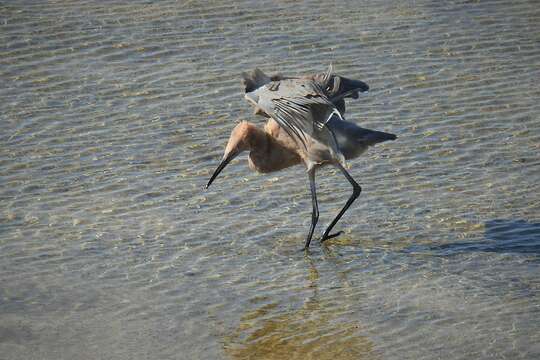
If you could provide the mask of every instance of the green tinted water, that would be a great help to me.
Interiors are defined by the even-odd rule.
[[[211,359],[330,359],[536,359],[540,354],[539,300],[540,206],[540,102],[540,12],[535,2],[429,2],[249,2],[106,2],[90,1],[14,2],[0,4],[0,142],[0,357],[4,359],[94,359],[98,358]],[[302,74],[323,71],[331,61],[338,73],[367,82],[372,90],[347,106],[347,117],[365,127],[396,133],[400,139],[376,147],[352,163],[351,173],[363,187],[362,195],[338,225],[346,234],[323,247],[314,242],[309,256],[298,251],[308,230],[311,207],[306,173],[301,166],[265,176],[249,172],[245,155],[228,167],[207,192],[202,189],[220,159],[229,134],[238,118],[262,124],[242,97],[239,73],[258,67],[269,73]],[[319,174],[320,232],[349,196],[350,186],[337,172],[326,168]]]

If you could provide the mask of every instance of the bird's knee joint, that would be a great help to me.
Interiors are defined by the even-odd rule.
[[[360,194],[362,190],[361,186],[357,185],[355,186],[353,186],[353,196],[358,197]]]

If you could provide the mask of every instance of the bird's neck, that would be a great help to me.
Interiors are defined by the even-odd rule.
[[[250,129],[252,130],[252,135],[251,150],[249,154],[249,165],[251,169],[261,173],[267,173],[277,171],[297,164],[301,162],[299,155],[295,152],[292,151],[270,134],[258,128],[254,128],[257,130]]]

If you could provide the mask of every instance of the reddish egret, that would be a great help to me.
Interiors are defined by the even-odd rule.
[[[208,182],[207,188],[230,161],[244,151],[249,151],[249,165],[253,170],[264,173],[280,170],[303,162],[307,169],[312,199],[312,221],[305,243],[304,249],[308,249],[319,217],[318,205],[316,196],[315,173],[320,166],[330,164],[338,168],[353,187],[352,195],[323,233],[321,242],[340,235],[342,231],[330,234],[331,230],[359,195],[362,187],[351,177],[345,167],[345,160],[358,157],[370,146],[384,141],[397,139],[394,134],[365,129],[343,118],[345,107],[343,99],[347,97],[358,98],[358,91],[366,91],[369,87],[363,82],[349,79],[333,74],[331,68],[325,73],[307,77],[295,78],[279,76],[269,77],[258,69],[248,74],[243,74],[246,91],[245,98],[255,106],[255,113],[270,117],[264,131],[247,122],[242,122],[233,129],[222,160]]]

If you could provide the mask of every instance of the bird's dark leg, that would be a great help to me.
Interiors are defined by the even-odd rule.
[[[352,194],[344,206],[338,214],[330,224],[325,231],[320,241],[323,242],[327,240],[340,235],[342,231],[332,234],[329,233],[335,225],[340,219],[346,211],[360,194],[361,192],[361,188],[359,184],[353,179],[347,171],[341,164],[337,163],[336,165],[351,184],[353,188],[353,192]]]
[[[308,249],[312,238],[315,227],[318,221],[319,215],[318,205],[316,195],[315,172],[315,168],[313,168],[308,171],[308,174],[310,183],[310,187],[312,199],[312,204],[313,208],[312,213],[312,220],[309,232],[305,243],[304,250]]]

